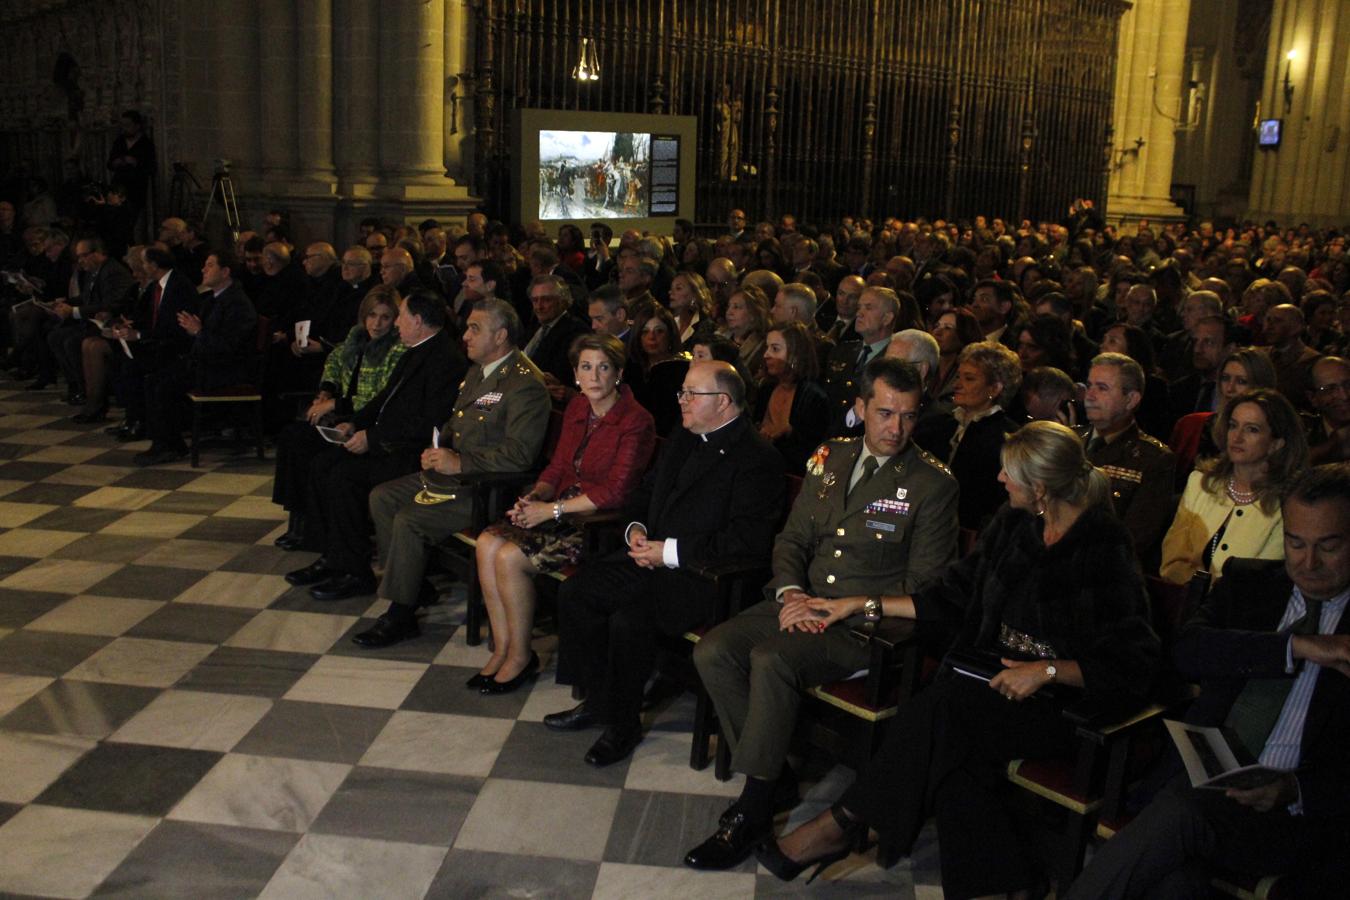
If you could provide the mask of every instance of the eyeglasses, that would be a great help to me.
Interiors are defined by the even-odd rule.
[[[682,403],[691,399],[689,398],[700,396],[713,396],[720,395],[731,396],[725,392],[719,391],[694,391],[686,389],[681,389],[674,392],[678,403]]]
[[[1345,382],[1331,383],[1320,385],[1315,388],[1315,393],[1319,396],[1329,396],[1338,392],[1350,396],[1350,381],[1343,381]]]

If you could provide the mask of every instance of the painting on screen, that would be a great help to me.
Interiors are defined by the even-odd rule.
[[[641,218],[649,215],[650,135],[639,133],[554,130],[540,130],[539,135],[539,216],[541,220]]]

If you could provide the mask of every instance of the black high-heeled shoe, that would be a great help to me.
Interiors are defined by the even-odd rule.
[[[844,846],[840,849],[816,858],[799,862],[788,857],[781,851],[776,840],[770,837],[756,847],[755,854],[758,862],[781,880],[787,882],[793,881],[806,869],[815,865],[815,869],[805,883],[809,884],[827,868],[835,863],[848,857],[858,844],[866,826],[862,821],[849,818],[839,804],[833,804],[829,810],[836,823],[843,832]]]
[[[466,688],[476,690],[480,689],[493,680],[493,675],[481,673],[476,673],[466,680],[465,684]]]
[[[513,692],[517,690],[530,679],[537,675],[540,665],[538,654],[532,651],[530,660],[517,676],[505,682],[498,681],[493,677],[488,678],[487,683],[480,688],[480,694],[504,694]]]

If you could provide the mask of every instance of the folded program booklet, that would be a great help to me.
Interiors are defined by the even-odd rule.
[[[1184,764],[1193,787],[1220,790],[1234,789],[1247,790],[1265,786],[1287,773],[1254,763],[1241,743],[1220,728],[1193,725],[1174,720],[1163,720]]]
[[[315,425],[316,429],[323,438],[330,443],[339,444],[345,444],[349,439],[349,435],[340,429],[321,425]]]

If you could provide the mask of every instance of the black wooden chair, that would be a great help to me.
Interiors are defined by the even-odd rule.
[[[265,455],[263,389],[271,321],[268,317],[258,316],[254,351],[244,356],[216,356],[195,358],[194,387],[188,391],[187,398],[192,408],[190,455],[191,467],[199,468],[205,415],[207,409],[235,409],[242,407],[250,410],[257,458],[261,460]],[[242,358],[251,369],[251,377],[240,383],[215,387],[205,387],[204,375],[210,367],[224,363],[236,364]],[[236,427],[236,444],[240,443],[238,437],[240,431]]]

